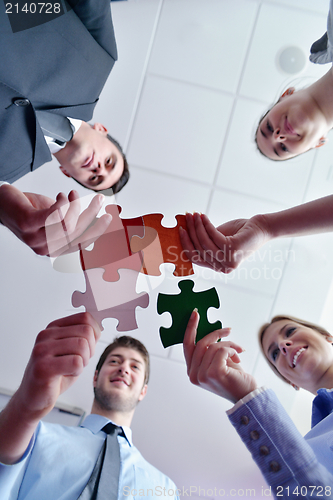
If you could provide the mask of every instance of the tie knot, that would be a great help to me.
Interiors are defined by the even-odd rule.
[[[123,431],[122,427],[117,426],[110,422],[104,426],[101,430],[105,432],[107,434],[111,435],[115,434],[116,436],[119,435],[123,433]]]

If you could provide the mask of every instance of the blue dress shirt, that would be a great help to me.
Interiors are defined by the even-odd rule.
[[[81,492],[88,481],[106,436],[101,429],[110,421],[101,415],[92,414],[87,417],[81,427],[69,427],[40,422],[35,434],[25,454],[17,464],[11,465],[0,465],[0,500],[77,500]],[[121,461],[118,498],[127,498],[131,500],[150,497],[161,496],[170,500],[178,498],[175,484],[167,477],[146,461],[132,443],[130,428],[123,427],[125,436],[118,436]]]

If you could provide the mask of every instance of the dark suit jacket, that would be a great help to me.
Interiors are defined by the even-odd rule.
[[[101,91],[117,57],[117,53],[110,11],[110,0],[72,0],[74,7],[59,17],[38,26],[13,33],[4,3],[0,1],[0,180],[12,182],[51,160],[51,155],[35,115],[35,109],[49,110],[59,114],[88,121],[92,118],[93,111]]]

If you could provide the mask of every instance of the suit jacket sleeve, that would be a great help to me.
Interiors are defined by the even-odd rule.
[[[100,46],[113,57],[114,60],[117,60],[117,52],[111,13],[110,0],[66,0],[67,10],[72,8],[81,21]]]
[[[329,470],[319,462],[313,450],[297,429],[272,390],[259,389],[251,399],[243,404],[237,403],[235,407],[227,412],[229,419],[252,455],[252,457],[260,469],[265,479],[270,486],[273,494],[280,498],[316,498],[321,490],[323,498],[330,487],[332,493],[325,498],[332,498],[333,492],[333,477]],[[307,492],[307,496],[301,496],[301,486],[303,493]]]

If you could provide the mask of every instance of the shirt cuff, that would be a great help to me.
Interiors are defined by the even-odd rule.
[[[266,387],[262,387],[256,389],[248,394],[237,402],[235,404],[231,409],[227,411],[227,415],[231,415],[233,413],[240,407],[256,397],[260,394],[266,391],[267,389]]]

